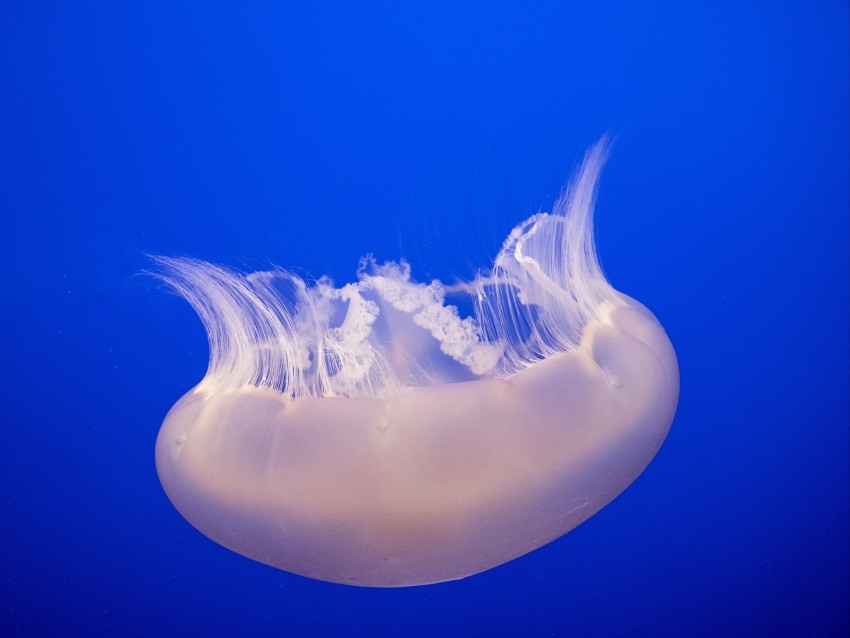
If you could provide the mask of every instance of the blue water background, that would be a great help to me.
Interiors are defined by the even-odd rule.
[[[840,1],[792,2],[372,3],[7,2],[0,6],[0,509],[0,635],[175,636],[844,636],[848,621],[848,4]],[[459,582],[399,590],[358,589],[308,580],[252,562],[215,545],[178,516],[159,486],[153,462],[154,439],[166,410],[205,373],[206,336],[188,305],[137,273],[147,265],[145,254],[190,255],[246,269],[273,263],[349,282],[362,255],[408,260],[417,279],[468,277],[487,264],[514,223],[551,205],[587,147],[607,131],[617,140],[599,196],[597,233],[602,264],[613,285],[652,308],[666,328],[680,357],[681,403],[669,437],[651,466],[621,497],[567,536],[511,563]]]

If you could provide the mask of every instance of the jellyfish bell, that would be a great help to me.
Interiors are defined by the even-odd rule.
[[[159,276],[193,305],[208,330],[211,360],[205,379],[178,401],[165,418],[156,443],[156,467],[165,492],[182,515],[201,532],[227,548],[268,565],[316,579],[365,586],[407,586],[457,579],[495,567],[556,539],[606,506],[644,470],[665,439],[677,407],[679,380],[675,353],[661,325],[643,305],[611,288],[601,273],[593,241],[592,214],[598,176],[608,150],[604,141],[593,147],[552,214],[537,214],[511,231],[491,270],[468,284],[415,283],[405,262],[381,264],[364,259],[356,282],[337,288],[327,278],[310,285],[282,269],[246,275],[189,258],[156,258]],[[472,295],[474,314],[466,318],[445,301],[447,293]]]

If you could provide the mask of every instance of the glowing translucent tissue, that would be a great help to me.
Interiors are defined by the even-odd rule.
[[[604,141],[593,147],[552,214],[538,214],[517,226],[506,240],[490,272],[467,284],[414,283],[406,263],[361,262],[357,281],[337,289],[326,277],[310,285],[284,270],[244,274],[187,258],[157,258],[157,275],[194,306],[209,334],[210,362],[205,378],[170,410],[156,440],[156,467],[167,496],[192,525],[220,544],[257,561],[311,578],[365,586],[406,586],[457,579],[494,567],[550,542],[589,518],[622,492],[646,468],[666,437],[677,405],[679,381],[676,356],[663,328],[645,307],[610,287],[599,268],[593,239],[592,214],[598,177],[607,152]],[[458,294],[471,295],[475,313],[464,319],[444,298]]]

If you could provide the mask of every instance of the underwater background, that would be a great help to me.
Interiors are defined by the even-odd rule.
[[[850,511],[848,504],[848,2],[325,3],[7,2],[0,4],[0,346],[0,635],[182,636],[658,636],[845,636],[850,626]],[[360,256],[408,260],[418,281],[463,279],[488,266],[512,225],[552,205],[587,147],[607,132],[615,140],[598,199],[596,227],[601,264],[613,285],[653,310],[677,349],[681,371],[681,401],[670,435],[644,474],[610,505],[566,536],[508,564],[457,582],[397,590],[361,589],[309,580],[250,561],[215,544],[192,528],[168,502],[155,473],[153,450],[158,428],[171,405],[204,376],[207,360],[206,335],[189,305],[140,272],[150,265],[147,254],[187,255],[250,270],[276,263],[311,278],[327,273],[338,284],[353,280]]]

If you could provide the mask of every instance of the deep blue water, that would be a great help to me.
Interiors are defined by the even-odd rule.
[[[847,636],[850,593],[848,466],[848,10],[847,2],[654,2],[361,4],[39,2],[5,1],[0,8],[0,415],[0,635],[557,636]],[[678,351],[682,382],[680,406],[669,437],[649,469],[611,505],[567,536],[509,564],[455,583],[396,590],[359,589],[313,581],[265,567],[221,548],[190,527],[171,506],[156,480],[152,445],[168,407],[203,376],[207,353],[204,332],[188,305],[139,275],[148,254],[185,254],[247,269],[270,263],[349,281],[362,254],[408,259],[418,279],[467,277],[490,260],[513,223],[550,206],[586,148],[607,131],[617,138],[596,209],[602,265],[613,284],[656,312]]]

